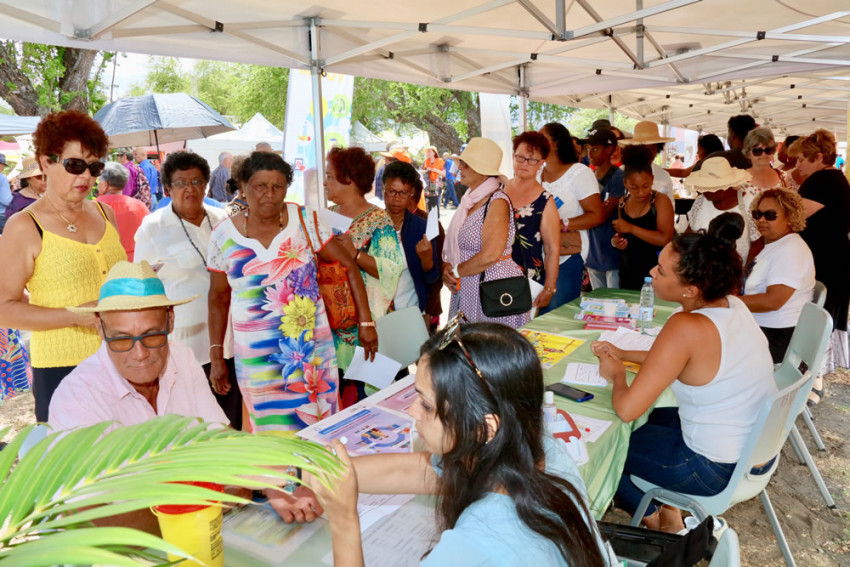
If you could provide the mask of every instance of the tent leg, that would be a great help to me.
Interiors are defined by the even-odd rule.
[[[319,29],[316,18],[309,19],[310,31],[312,97],[314,124],[314,146],[316,154],[316,187],[310,188],[305,186],[305,191],[314,190],[318,193],[318,202],[321,208],[326,208],[326,199],[322,189],[325,173],[325,160],[323,116],[322,97],[322,77],[323,71],[319,57]],[[306,193],[304,202],[307,202]]]

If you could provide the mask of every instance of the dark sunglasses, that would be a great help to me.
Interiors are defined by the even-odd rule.
[[[81,175],[87,168],[93,177],[98,177],[103,171],[105,167],[105,163],[99,160],[89,163],[82,159],[78,158],[65,158],[61,163],[65,170],[67,172],[74,175]],[[51,160],[57,163],[59,162],[59,156],[54,154],[48,156]]]
[[[768,221],[775,221],[778,217],[777,211],[773,210],[762,211],[758,210],[752,210],[752,216],[754,220],[759,220],[763,217]]]
[[[441,351],[453,343],[457,344],[466,361],[483,382],[490,395],[493,396],[492,390],[489,384],[486,380],[482,372],[478,367],[472,358],[469,352],[463,343],[460,335],[462,324],[469,323],[463,312],[459,310],[454,318],[448,321],[442,332],[444,333],[441,340],[436,349]]]
[[[136,336],[131,336],[107,337],[102,320],[100,322],[104,337],[104,340],[111,351],[120,353],[129,352],[135,347],[136,342],[140,341],[144,347],[151,349],[162,348],[167,342],[168,330],[151,332]]]
[[[763,154],[769,155],[773,155],[776,150],[776,146],[773,146],[765,148],[760,148],[756,147],[751,150],[752,155],[756,156],[760,156]]]

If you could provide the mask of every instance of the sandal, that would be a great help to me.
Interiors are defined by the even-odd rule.
[[[814,407],[823,399],[824,395],[824,389],[812,388],[808,398],[807,403],[808,407]]]

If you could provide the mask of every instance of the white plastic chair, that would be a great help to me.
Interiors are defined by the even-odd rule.
[[[816,446],[819,451],[825,451],[825,446],[814,424],[812,414],[808,406],[804,405],[801,414],[800,414],[804,421],[812,436]],[[816,281],[813,293],[812,303],[823,308],[827,294],[827,288],[823,283]],[[814,369],[813,373],[817,373],[822,366],[822,362],[821,365]],[[803,456],[797,451],[798,456],[803,463]]]
[[[739,540],[736,532],[732,529],[727,527],[718,539],[717,546],[708,567],[740,567],[740,555]]]
[[[828,312],[814,303],[805,303],[782,362],[775,373],[778,389],[787,386],[793,375],[787,371],[787,367],[799,368],[802,363],[815,377],[821,368],[834,322]],[[795,402],[791,415],[789,441],[800,461],[807,466],[827,506],[831,509],[835,509],[836,505],[794,422],[799,414],[806,417],[808,391],[804,391]],[[816,434],[813,423],[810,428]]]
[[[787,565],[792,567],[796,565],[766,490],[767,484],[778,465],[780,451],[787,438],[796,413],[791,413],[799,397],[806,395],[814,379],[810,371],[801,373],[797,367],[783,365],[780,369],[790,384],[766,399],[761,408],[750,433],[747,438],[740,458],[725,489],[715,496],[698,496],[683,494],[662,488],[633,475],[631,479],[639,489],[645,493],[630,524],[637,527],[653,499],[689,511],[701,522],[710,515],[721,515],[734,504],[748,500],[758,495],[775,535]],[[768,471],[757,475],[751,474],[751,469],[775,458],[774,462]]]
[[[826,285],[819,281],[816,281],[813,293],[812,303],[813,303],[820,307],[824,305],[827,293]]]
[[[376,329],[378,336],[378,352],[400,363],[405,367],[417,361],[419,357],[421,345],[430,338],[421,311],[416,307],[408,307],[390,313],[376,320]]]

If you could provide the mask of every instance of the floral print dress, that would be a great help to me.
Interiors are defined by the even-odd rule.
[[[544,210],[548,202],[553,197],[545,190],[537,198],[526,206],[515,209],[516,237],[513,244],[512,256],[514,261],[520,266],[525,266],[528,276],[541,285],[545,283],[545,274],[543,246],[541,227]]]
[[[0,401],[14,397],[28,390],[32,381],[32,372],[27,351],[18,330],[0,328]]]
[[[209,270],[225,273],[232,291],[230,310],[232,320],[237,378],[254,431],[281,431],[293,433],[338,411],[338,373],[332,333],[316,280],[316,265],[311,249],[320,250],[332,235],[331,230],[320,223],[317,228],[311,211],[287,202],[289,222],[275,238],[267,249],[258,241],[244,236],[236,229],[231,218],[222,221],[211,234],[208,262]],[[303,214],[304,226],[309,234],[305,234],[298,216]]]
[[[379,278],[375,278],[361,269],[372,318],[376,320],[384,315],[390,310],[404,266],[403,254],[396,231],[388,214],[383,209],[373,206],[353,220],[348,232],[354,247],[375,258]],[[343,370],[347,369],[353,357],[355,347],[359,345],[358,330],[356,325],[349,328],[337,330],[334,334],[339,367]],[[333,206],[331,210],[338,213],[338,206]]]

